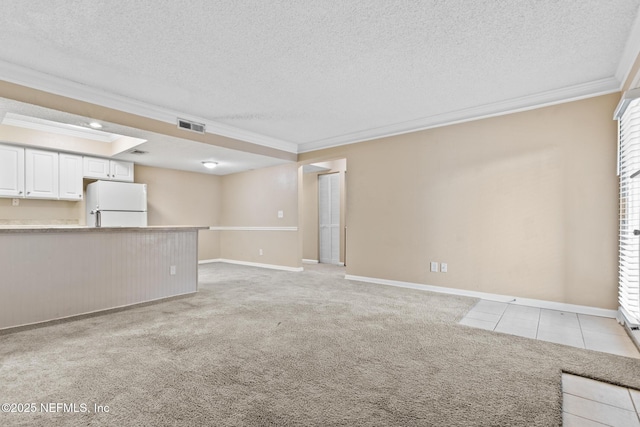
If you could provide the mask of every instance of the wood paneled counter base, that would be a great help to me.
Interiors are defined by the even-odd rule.
[[[85,227],[7,226],[0,229],[0,330],[117,308],[197,292],[197,271],[198,263],[197,248],[198,230],[206,227],[89,228]]]

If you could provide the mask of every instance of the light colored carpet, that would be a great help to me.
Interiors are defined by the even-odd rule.
[[[312,266],[302,274],[213,263],[200,267],[200,292],[192,297],[0,336],[0,403],[85,403],[92,410],[94,404],[109,405],[109,413],[0,413],[0,425],[110,425],[127,426],[198,425],[221,426],[552,426],[561,424],[561,370],[640,389],[640,364],[638,360],[470,328],[456,323],[474,303],[474,299],[347,281],[340,277],[340,270]]]

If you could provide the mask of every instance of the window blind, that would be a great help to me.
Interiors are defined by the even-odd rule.
[[[640,99],[635,99],[629,103],[624,112],[619,118],[619,157],[618,164],[620,184],[619,209],[619,306],[625,322],[631,326],[640,326],[640,236],[634,235],[634,230],[640,230],[640,173],[640,119]]]

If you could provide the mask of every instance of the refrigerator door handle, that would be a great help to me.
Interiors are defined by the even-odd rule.
[[[89,214],[96,215],[96,219],[95,224],[96,228],[101,227],[101,210],[97,208],[89,212],[91,213]]]

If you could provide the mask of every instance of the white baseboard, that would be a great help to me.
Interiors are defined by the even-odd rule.
[[[319,264],[320,262],[319,260],[303,259],[302,258],[302,263],[307,264]],[[324,264],[327,265],[335,265],[344,267],[346,265],[342,262],[340,262],[336,264]]]
[[[125,304],[110,308],[93,310],[81,313],[59,317],[48,320],[39,321],[5,327],[0,328],[0,331],[6,331],[13,330],[18,331],[23,330],[26,328],[51,325],[54,325],[60,322],[69,321],[76,319],[82,319],[96,315],[102,315],[112,313],[116,313],[127,309],[139,307],[175,300],[197,294],[197,291],[163,297],[161,297],[145,301],[135,303]]]
[[[222,260],[220,259],[208,259],[204,260],[200,260],[199,259],[198,264],[203,264],[219,262]]]
[[[308,264],[318,264],[321,262],[318,260],[302,259],[302,262]],[[344,262],[338,262],[337,264],[329,263],[324,263],[322,264],[329,265],[334,265],[341,266],[345,266]]]
[[[540,308],[604,317],[612,318],[616,318],[617,311],[607,309],[542,300],[533,299],[481,292],[459,289],[420,284],[415,283],[350,275],[345,275],[345,279],[364,282],[421,290],[454,295],[478,298],[488,300]]]
[[[304,268],[300,267],[293,267],[268,264],[250,262],[226,259],[213,259],[211,260],[207,260],[199,261],[199,264],[208,263],[212,263],[217,262],[233,264],[240,265],[256,267],[270,269],[295,272],[302,272]]]

